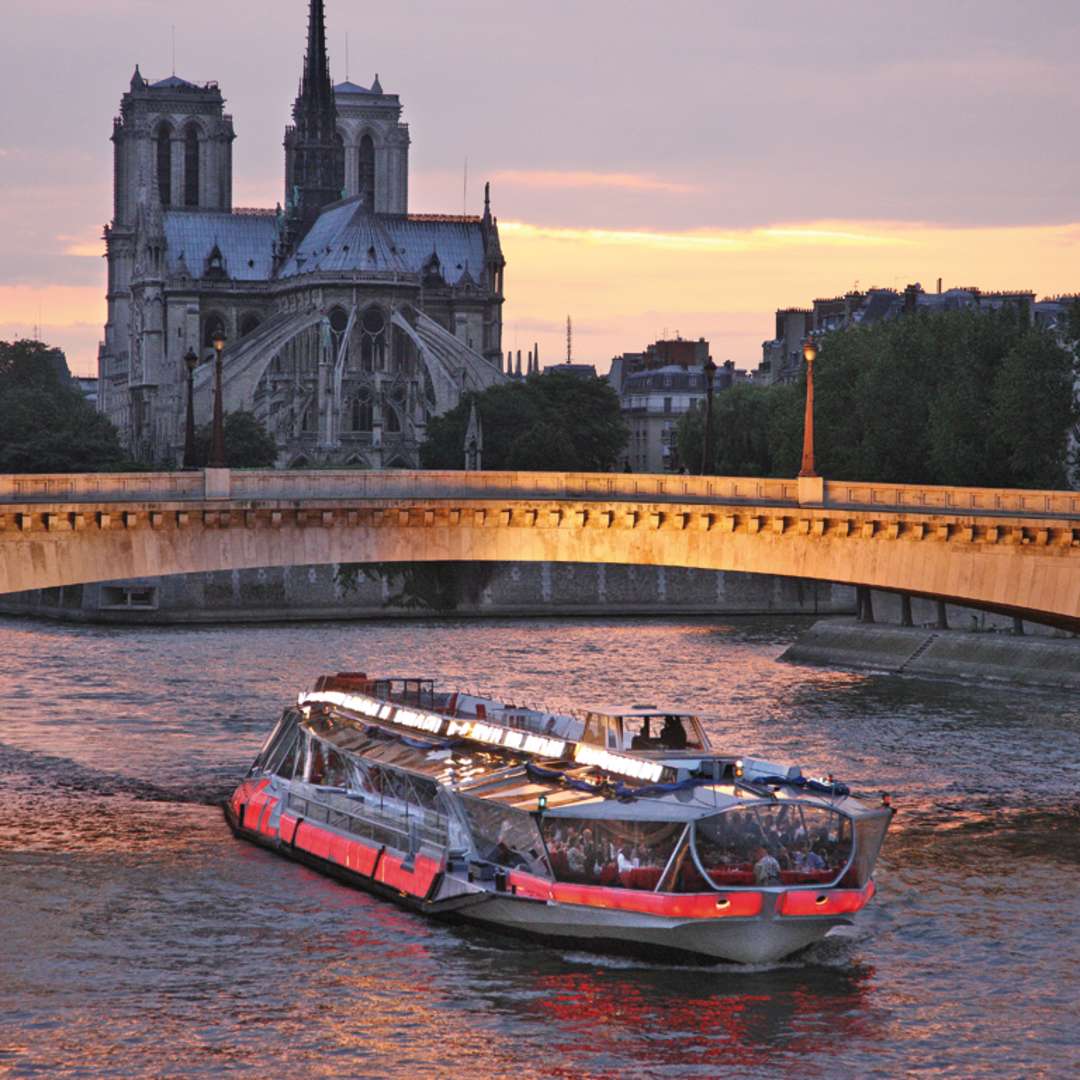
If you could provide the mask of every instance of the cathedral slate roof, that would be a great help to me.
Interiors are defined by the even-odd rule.
[[[279,277],[287,278],[309,273],[363,271],[381,273],[399,272],[420,275],[434,252],[438,257],[442,273],[448,284],[455,285],[467,274],[475,281],[482,276],[485,264],[483,229],[479,218],[432,218],[374,214],[365,209],[359,196],[327,207],[281,270]]]
[[[216,244],[223,256],[227,277],[239,281],[268,281],[273,273],[273,247],[277,232],[276,218],[273,212],[262,214],[203,211],[168,211],[163,214],[166,239],[167,272],[174,275],[182,272],[180,261],[182,257],[187,272],[195,279],[203,277],[208,257]]]

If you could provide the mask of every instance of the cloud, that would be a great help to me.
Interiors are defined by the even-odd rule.
[[[663,179],[645,174],[578,170],[502,170],[493,175],[493,181],[519,187],[554,190],[613,189],[655,193],[685,194],[701,192],[705,189],[701,185]]]
[[[514,221],[500,222],[500,231],[513,236],[595,245],[664,249],[672,251],[729,253],[774,250],[793,246],[808,247],[897,247],[917,242],[902,235],[905,227],[886,224],[882,227],[865,226],[855,223],[814,223],[779,225],[756,229],[734,230],[697,229],[682,231],[624,230],[546,226]]]
[[[82,258],[95,258],[103,256],[105,252],[104,243],[99,234],[95,234],[92,239],[84,236],[62,235],[57,235],[57,240],[63,245],[62,254]]]

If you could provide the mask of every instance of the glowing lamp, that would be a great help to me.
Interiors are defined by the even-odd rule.
[[[744,768],[743,761],[740,759],[735,761],[733,770],[735,778],[742,778],[744,774]]]
[[[545,812],[547,808],[548,799],[547,795],[540,795],[538,799],[537,810],[541,814]]]
[[[818,354],[818,350],[816,344],[812,339],[808,338],[803,345],[803,355],[805,360],[808,365],[812,365],[816,359]]]

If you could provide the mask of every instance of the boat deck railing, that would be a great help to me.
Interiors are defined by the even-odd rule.
[[[287,808],[306,820],[323,822],[328,825],[403,851],[415,850],[422,841],[445,847],[449,841],[448,819],[444,815],[417,807],[407,808],[404,814],[381,810],[373,800],[377,798],[359,794],[349,795],[327,792],[319,799],[290,791]]]

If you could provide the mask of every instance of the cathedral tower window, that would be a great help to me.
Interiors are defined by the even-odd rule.
[[[374,143],[370,135],[366,134],[360,139],[359,150],[359,191],[362,206],[371,213],[375,210],[375,152]]]
[[[172,126],[167,122],[163,122],[158,129],[157,136],[156,155],[157,177],[159,196],[163,207],[169,207],[171,203],[172,186],[171,181],[171,156]]]
[[[185,133],[185,158],[184,205],[188,207],[198,207],[200,203],[200,144],[198,127],[194,124],[189,124]]]

